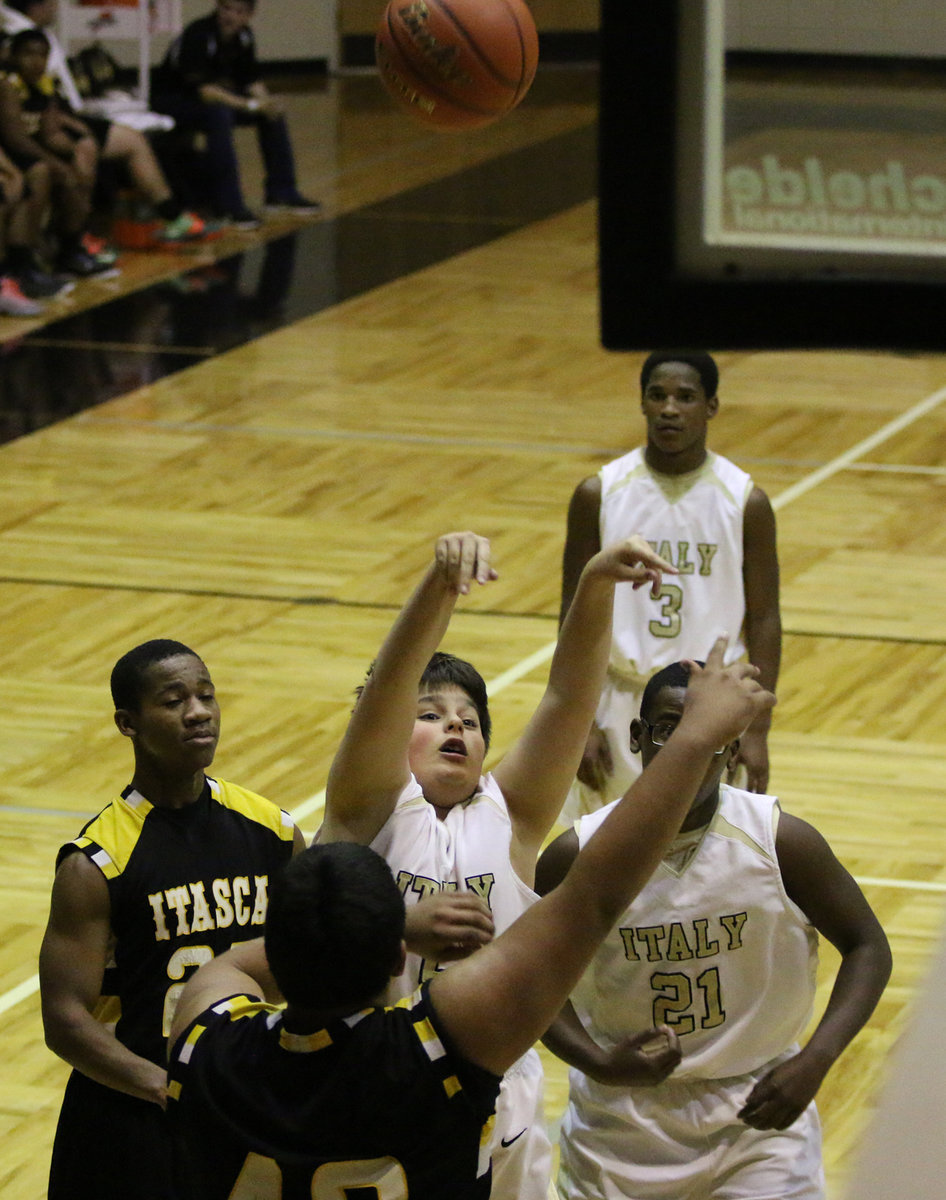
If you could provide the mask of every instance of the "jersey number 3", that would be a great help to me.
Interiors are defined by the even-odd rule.
[[[665,582],[654,599],[661,604],[660,618],[649,621],[648,626],[649,631],[654,637],[673,638],[679,635],[682,623],[680,611],[683,599],[683,591],[679,586]]]

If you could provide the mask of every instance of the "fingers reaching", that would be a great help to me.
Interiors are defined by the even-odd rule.
[[[460,594],[467,594],[473,581],[484,584],[499,577],[490,564],[490,544],[487,538],[466,531],[442,535],[436,542],[435,559],[447,583]]]

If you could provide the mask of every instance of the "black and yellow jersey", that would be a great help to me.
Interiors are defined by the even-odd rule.
[[[109,889],[113,951],[103,984],[103,997],[116,997],[120,1006],[116,1034],[129,1049],[157,1063],[165,1062],[166,1042],[176,1001],[188,977],[201,965],[236,942],[263,934],[270,878],[292,855],[294,826],[290,817],[271,802],[234,784],[209,778],[198,801],[179,810],[156,807],[130,787],[86,825],[78,838],[60,848],[56,867],[71,853],[82,852],[102,871]]]
[[[171,1054],[168,1115],[185,1147],[192,1190],[184,1193],[188,1200],[226,1200],[237,1182],[258,1200],[309,1200],[313,1196],[370,1196],[382,1200],[487,1200],[490,1194],[489,1135],[501,1078],[468,1062],[456,1053],[438,1020],[425,986],[392,1008],[370,1008],[306,1034],[285,1030],[282,1011],[246,995],[224,999],[199,1016],[180,1036]]]

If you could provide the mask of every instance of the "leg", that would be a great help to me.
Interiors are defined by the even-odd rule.
[[[124,161],[135,185],[153,205],[157,206],[171,199],[172,193],[147,138],[139,131],[123,125],[114,123],[110,125],[101,156],[106,159],[118,159]]]
[[[297,192],[294,158],[285,117],[281,116],[274,118],[261,117],[256,123],[258,140],[265,170],[265,196],[268,203],[291,199]]]
[[[240,186],[238,164],[233,139],[234,112],[222,104],[206,104],[200,101],[162,94],[152,98],[155,110],[172,116],[180,130],[200,132],[205,136],[210,182],[211,203],[220,215],[245,214],[247,210]]]

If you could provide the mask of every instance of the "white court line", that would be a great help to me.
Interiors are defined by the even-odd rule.
[[[929,396],[850,449],[783,492],[772,500],[773,509],[778,510],[844,469],[854,461],[902,430],[946,400],[946,386]],[[503,673],[487,685],[488,695],[495,695],[552,657],[556,643],[552,641]],[[946,892],[946,883],[870,878],[858,880],[865,885],[921,891]],[[0,1014],[38,991],[38,976],[34,976],[0,996]],[[325,792],[323,788],[292,810],[291,814],[297,822],[324,808]]]
[[[37,973],[0,996],[0,1014],[33,995],[39,988],[39,977]]]

